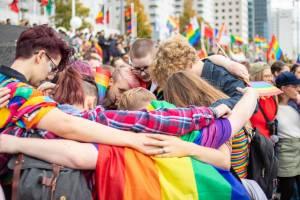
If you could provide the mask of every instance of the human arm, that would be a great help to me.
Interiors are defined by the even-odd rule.
[[[52,163],[75,169],[91,169],[91,170],[95,169],[97,160],[98,152],[94,145],[89,143],[81,143],[74,141],[70,140],[58,139],[51,139],[51,140],[35,138],[21,138],[5,134],[0,134],[0,153],[8,153],[12,154],[21,153]]]
[[[124,130],[129,130],[137,132],[149,132],[166,134],[173,135],[183,135],[188,133],[194,130],[198,130],[214,122],[214,118],[211,109],[203,107],[191,107],[187,108],[167,109],[162,109],[154,111],[149,112],[145,111],[113,111],[109,110],[105,111],[100,107],[99,107],[92,111],[84,112],[81,117],[88,119],[116,128]]]
[[[252,88],[248,87],[243,89],[240,88],[237,90],[244,94],[240,100],[235,106],[232,111],[231,115],[228,117],[229,123],[230,121],[232,131],[232,135],[237,132],[243,127],[253,114],[255,110],[257,105],[257,101],[259,97],[257,92]]]
[[[238,87],[242,88],[246,87],[245,83],[241,80],[238,79],[231,74],[225,69],[224,68],[217,65],[216,65],[209,60],[205,60],[204,62],[204,66],[202,72],[201,77],[208,81],[211,85],[219,89],[228,96],[230,97],[226,99],[222,99],[215,102],[210,106],[214,107],[217,106],[221,104],[225,104],[230,108],[232,109],[242,96],[242,94],[235,89]]]
[[[229,148],[226,144],[221,145],[220,148],[216,149],[208,147],[197,145],[197,144],[181,140],[177,137],[157,134],[147,134],[147,137],[152,138],[158,140],[152,142],[146,143],[146,145],[160,147],[160,149],[155,149],[147,151],[147,155],[156,155],[159,157],[180,157],[191,156],[199,160],[227,170],[230,169],[231,164],[230,160],[231,152]]]
[[[221,55],[212,55],[207,58],[215,64],[223,67],[229,71],[232,74],[240,78],[245,81],[249,81],[250,76],[248,71],[246,67],[246,66],[237,62],[233,61],[232,60]]]
[[[58,136],[63,138],[80,141],[87,142],[92,142],[104,144],[117,146],[130,147],[140,151],[144,153],[147,149],[143,143],[150,140],[143,135],[136,134],[132,132],[124,131],[116,129],[88,120],[82,118],[69,115],[56,108],[49,112],[37,123],[36,128],[46,130],[54,133]]]

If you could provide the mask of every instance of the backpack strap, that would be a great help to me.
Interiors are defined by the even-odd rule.
[[[54,164],[52,165],[53,169],[53,174],[51,188],[51,200],[55,200],[54,192],[55,192],[57,180],[60,172],[61,166]]]
[[[13,174],[12,191],[12,200],[17,200],[18,198],[18,188],[20,179],[21,169],[24,162],[24,159],[23,154],[19,154],[17,160],[15,162],[14,171],[13,169]]]

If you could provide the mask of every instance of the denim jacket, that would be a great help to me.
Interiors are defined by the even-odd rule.
[[[206,80],[213,86],[220,90],[224,93],[230,97],[230,98],[218,100],[210,106],[215,107],[221,104],[227,105],[231,110],[240,99],[243,95],[235,89],[238,87],[242,88],[246,87],[245,83],[241,80],[238,79],[231,74],[224,68],[214,64],[210,60],[206,59],[205,61],[204,59],[204,65],[201,77],[202,78]]]

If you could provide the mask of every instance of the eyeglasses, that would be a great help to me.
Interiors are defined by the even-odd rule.
[[[55,64],[52,58],[45,52],[46,57],[50,60],[51,64],[50,63],[51,72],[57,72],[59,70],[59,66]],[[35,52],[34,53],[34,54],[38,54],[40,52],[37,51]]]
[[[50,60],[51,64],[50,63],[51,72],[57,72],[58,70],[58,65],[56,65],[50,56],[45,52],[46,57]]]
[[[143,67],[132,67],[132,70],[137,73],[140,72],[140,73],[146,71],[149,67],[150,66],[145,66]]]

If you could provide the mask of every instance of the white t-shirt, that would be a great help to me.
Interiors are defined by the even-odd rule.
[[[278,110],[277,116],[278,122],[278,134],[279,138],[300,138],[300,115],[295,109],[290,106],[286,105],[279,105]]]

